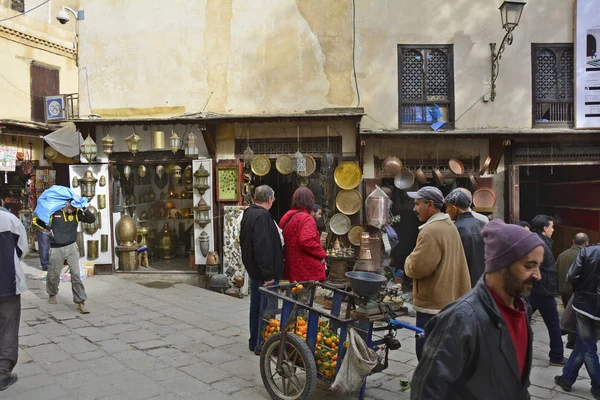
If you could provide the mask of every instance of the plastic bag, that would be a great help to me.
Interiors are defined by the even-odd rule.
[[[79,208],[86,207],[88,203],[87,197],[81,198],[74,193],[70,188],[58,185],[54,185],[47,189],[46,189],[38,199],[36,207],[34,211],[38,218],[42,220],[45,224],[49,224],[50,216],[55,212],[63,208],[68,200],[72,200],[71,203],[73,207]]]
[[[338,395],[358,394],[364,382],[365,378],[375,367],[378,363],[378,357],[375,351],[367,347],[366,343],[355,330],[351,328],[349,332],[348,342],[348,349],[343,359],[337,375],[334,382],[331,386],[330,390]]]
[[[385,225],[389,225],[390,214],[390,210],[392,203],[390,199],[384,191],[379,186],[375,186],[375,190],[366,198],[365,203],[367,224],[380,229]]]

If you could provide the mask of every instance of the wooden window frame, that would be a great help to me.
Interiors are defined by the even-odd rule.
[[[402,104],[422,104],[433,103],[448,105],[448,123],[454,122],[455,114],[455,94],[454,71],[454,48],[453,44],[399,44],[397,53],[398,59],[398,125],[400,129],[422,129],[431,125],[431,122],[414,123],[415,122],[405,123],[402,122]],[[428,50],[441,50],[448,56],[448,101],[443,101],[421,102],[403,101],[403,83],[402,79],[404,63],[403,62],[403,53],[408,50],[415,50],[419,51]],[[425,75],[425,86],[427,83],[427,75]],[[427,63],[426,58],[423,62]]]
[[[576,55],[574,45],[573,43],[531,43],[531,64],[532,72],[531,76],[532,80],[532,89],[531,93],[532,99],[532,112],[531,116],[532,120],[532,127],[536,128],[555,128],[559,127],[564,128],[571,128],[574,126],[575,112],[575,78],[576,71],[574,65],[573,95],[573,99],[569,100],[558,100],[551,102],[558,104],[571,104],[571,108],[573,112],[573,118],[569,121],[560,121],[538,122],[536,118],[536,105],[539,103],[549,103],[550,101],[545,101],[537,99],[536,94],[537,55],[537,52],[544,49],[547,49],[555,52],[558,61],[560,58],[560,53],[566,49],[570,49],[573,53],[573,60],[574,64]],[[556,71],[558,80],[560,63],[557,61]]]

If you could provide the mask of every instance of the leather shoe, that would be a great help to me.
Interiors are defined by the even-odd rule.
[[[18,377],[16,373],[12,373],[10,376],[2,379],[0,379],[0,391],[2,391],[6,389],[13,384],[18,381]]]
[[[556,375],[554,379],[556,384],[558,384],[563,390],[567,392],[571,392],[572,386],[565,382],[562,376],[563,375]]]

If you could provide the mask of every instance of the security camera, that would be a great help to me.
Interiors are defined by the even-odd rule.
[[[60,23],[64,25],[65,24],[69,22],[70,18],[67,12],[63,9],[62,9],[57,13],[56,18]]]

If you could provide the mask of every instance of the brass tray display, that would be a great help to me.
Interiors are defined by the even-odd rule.
[[[351,244],[355,246],[360,246],[361,238],[361,234],[366,231],[367,227],[360,225],[353,225],[348,232],[348,238]]]
[[[350,190],[344,190],[340,191],[336,197],[336,206],[340,212],[346,215],[352,215],[357,213],[360,209],[362,205],[362,197],[356,189]]]
[[[330,228],[333,233],[339,236],[345,235],[349,231],[351,227],[351,223],[350,219],[347,215],[340,213],[336,213],[338,214],[333,215],[329,222]]]
[[[286,155],[280,155],[276,160],[276,167],[277,171],[283,175],[288,175],[293,172],[292,171],[292,160],[290,156]]]
[[[251,169],[253,173],[257,176],[261,177],[267,175],[271,168],[271,162],[267,156],[263,155],[258,155],[254,157],[251,163]]]
[[[304,173],[298,173],[298,175],[307,177],[311,175],[315,172],[316,168],[316,163],[315,159],[311,156],[306,154],[305,158],[306,162],[306,172]]]
[[[297,176],[296,181],[297,186],[301,186],[306,187],[309,185],[310,181],[307,177],[303,176]]]
[[[347,161],[348,162],[343,162],[335,169],[334,174],[334,180],[337,185],[342,189],[346,190],[350,190],[355,188],[359,185],[362,178],[362,172],[360,168],[357,164],[353,162]]]

